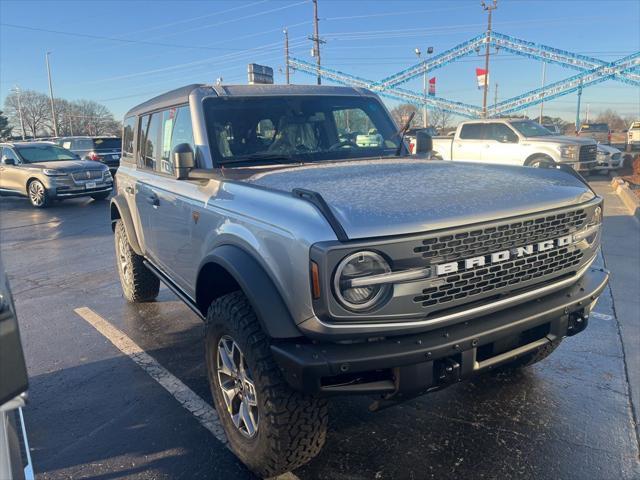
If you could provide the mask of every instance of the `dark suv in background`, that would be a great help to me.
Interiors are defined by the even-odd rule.
[[[100,161],[108,166],[112,174],[116,171],[120,164],[121,153],[122,149],[122,142],[121,138],[104,136],[99,137],[79,136],[73,136],[69,137],[61,137],[56,140],[57,144],[69,150],[78,155],[81,159],[86,160]]]

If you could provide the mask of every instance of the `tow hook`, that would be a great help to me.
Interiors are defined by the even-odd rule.
[[[439,385],[440,384],[446,385],[458,382],[460,379],[460,363],[451,357],[447,357],[436,363],[436,373]]]
[[[587,327],[588,323],[588,315],[581,311],[569,315],[567,330],[567,336],[572,336],[577,334],[583,331]]]

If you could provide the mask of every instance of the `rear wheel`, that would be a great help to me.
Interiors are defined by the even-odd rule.
[[[158,295],[160,283],[158,278],[143,264],[144,258],[134,252],[129,243],[124,225],[121,220],[117,220],[115,231],[115,244],[117,264],[120,281],[125,298],[130,302],[135,303],[145,302],[154,300]]]
[[[48,207],[51,203],[51,199],[46,189],[42,183],[38,180],[32,180],[28,185],[27,190],[30,201],[33,207],[40,208],[44,208]]]
[[[215,406],[231,447],[242,462],[261,477],[272,477],[299,467],[318,454],[325,442],[327,419],[327,401],[293,391],[285,381],[279,368],[271,355],[269,338],[263,331],[249,302],[243,292],[234,292],[218,299],[211,304],[207,316],[206,339],[206,361],[210,386]]]

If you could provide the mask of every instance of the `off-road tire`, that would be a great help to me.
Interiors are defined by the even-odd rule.
[[[495,369],[496,372],[504,373],[515,372],[523,368],[530,366],[543,360],[553,353],[560,344],[562,340],[556,340],[558,341],[551,342],[543,346],[538,349],[523,355],[520,357],[510,362],[500,366]]]
[[[271,354],[269,337],[264,333],[248,300],[242,292],[235,292],[219,298],[212,303],[207,313],[206,336],[206,359],[209,382],[216,408],[231,448],[242,462],[252,471],[263,478],[269,478],[292,470],[306,463],[319,453],[325,442],[328,414],[325,400],[302,394],[289,387]],[[254,437],[250,438],[242,434],[234,424],[225,404],[218,381],[217,368],[218,342],[223,335],[230,336],[237,344],[242,352],[255,384],[259,418],[257,431]]]
[[[92,199],[96,201],[100,201],[104,200],[108,198],[110,194],[110,192],[101,192],[103,193],[99,193],[90,195]]]
[[[117,220],[114,234],[117,267],[124,296],[130,303],[138,303],[152,301],[157,297],[160,285],[160,281],[143,263],[144,258],[134,252],[129,243],[124,224],[121,220]],[[129,268],[129,273],[125,274],[124,267]]]

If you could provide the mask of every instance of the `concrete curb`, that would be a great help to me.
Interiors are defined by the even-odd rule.
[[[623,180],[619,177],[614,177],[611,183],[611,185],[615,192],[620,198],[631,214],[635,216],[640,221],[640,200],[631,190]]]

